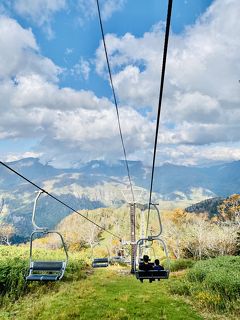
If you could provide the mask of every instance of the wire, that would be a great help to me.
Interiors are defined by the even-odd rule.
[[[120,119],[118,105],[115,91],[113,83],[111,70],[108,55],[107,50],[104,33],[101,15],[100,9],[99,2],[100,1],[96,0],[98,12],[98,14],[100,26],[102,38],[103,43],[104,47],[105,54],[107,65],[110,81],[112,91],[114,100],[115,108],[116,108],[117,118],[119,131],[122,147],[124,155],[125,163],[128,176],[128,178],[131,190],[132,198],[132,202],[135,203],[135,199],[133,189],[132,183],[130,175],[129,165],[128,163],[126,150],[125,146],[122,132]]]
[[[147,235],[149,223],[150,209],[150,208],[152,201],[152,193],[154,176],[155,164],[157,145],[158,139],[158,135],[160,120],[161,109],[162,103],[163,91],[165,75],[166,64],[167,58],[168,44],[170,28],[171,20],[172,8],[172,4],[173,0],[169,0],[168,3],[167,17],[165,34],[164,49],[163,51],[162,66],[159,97],[158,109],[156,126],[155,139],[153,153],[152,171],[150,187],[149,200],[148,210],[147,225],[146,233]]]
[[[104,231],[121,240],[121,238],[110,231],[99,225],[76,210],[67,204],[56,197],[52,195],[52,194],[40,187],[36,184],[27,178],[16,171],[6,164],[1,161],[0,162],[1,166],[2,165],[12,172],[20,177],[32,185],[46,194],[55,200],[71,210],[76,213],[80,216],[96,226]]]

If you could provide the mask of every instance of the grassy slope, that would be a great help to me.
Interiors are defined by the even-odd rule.
[[[35,319],[47,320],[56,319],[60,320],[75,319],[104,319],[132,319],[153,319],[186,320],[203,319],[194,310],[181,299],[169,296],[166,290],[168,282],[164,281],[152,283],[145,282],[142,284],[132,276],[119,273],[117,268],[99,269],[95,271],[93,275],[84,280],[72,282],[62,282],[56,291],[48,292],[44,295],[36,293],[23,298],[3,311],[0,310],[0,320],[14,319],[19,320]]]

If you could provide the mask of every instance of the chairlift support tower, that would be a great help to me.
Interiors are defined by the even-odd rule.
[[[145,206],[139,203],[138,202],[138,201],[142,196],[144,189],[139,187],[134,186],[133,189],[135,196],[134,202],[132,201],[131,196],[131,190],[128,186],[126,189],[122,190],[122,193],[126,201],[129,205],[130,209],[130,235],[131,255],[131,273],[133,274],[135,273],[135,269],[136,249],[136,208],[138,208],[143,212],[144,209],[145,211]]]
[[[130,203],[130,220],[131,238],[131,273],[134,274],[134,268],[136,256],[136,232],[135,228],[136,218],[136,204],[134,203]]]

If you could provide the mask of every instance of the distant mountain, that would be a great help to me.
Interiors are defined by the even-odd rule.
[[[122,188],[126,191],[128,183],[126,172],[125,163],[121,161],[110,163],[103,161],[94,161],[81,165],[77,168],[67,169],[58,169],[48,164],[42,164],[37,158],[28,158],[8,163],[8,165],[40,186],[57,196],[77,209],[92,209],[114,205],[119,206],[124,203]],[[234,193],[239,193],[240,177],[240,160],[222,165],[207,167],[191,167],[168,164],[156,167],[154,181],[154,199],[160,202],[161,210],[179,207],[184,208],[208,198],[221,197],[226,197]],[[0,200],[4,197],[5,213],[4,219],[16,227],[18,237],[26,237],[31,232],[31,214],[36,188],[1,166],[0,171]],[[38,210],[39,224],[54,227],[59,221],[71,212],[48,197],[44,196],[40,200]],[[130,161],[129,166],[132,179],[134,185],[140,187],[141,195],[141,202],[147,202],[150,182],[151,168],[138,161]]]

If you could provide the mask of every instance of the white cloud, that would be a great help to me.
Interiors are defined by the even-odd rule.
[[[0,68],[2,76],[0,83],[0,94],[1,98],[0,107],[0,139],[38,138],[40,144],[36,146],[34,152],[42,155],[42,158],[56,158],[58,163],[66,159],[70,162],[75,158],[89,160],[95,158],[117,159],[122,157],[121,145],[119,136],[115,109],[112,103],[106,98],[98,98],[93,92],[82,90],[78,91],[70,88],[60,88],[57,84],[59,69],[52,61],[40,55],[39,50],[31,30],[23,29],[16,21],[2,16],[0,23],[3,27],[0,37],[0,46],[5,49],[0,51]],[[154,129],[151,123],[135,110],[126,106],[121,106],[121,116],[126,146],[129,155],[133,154],[136,150],[149,145]],[[14,154],[8,154],[13,158],[19,156]],[[84,63],[82,59],[81,64],[84,72]],[[85,77],[89,71],[85,70]],[[9,58],[9,64],[5,62]],[[14,60],[12,57],[14,51]]]
[[[43,155],[41,153],[31,152],[25,152],[23,153],[9,153],[5,156],[2,157],[2,158],[4,162],[10,162],[20,160],[20,159],[32,157],[33,158],[39,158]]]
[[[24,29],[14,20],[0,15],[0,31],[1,29],[0,38],[0,74],[2,79],[7,78],[13,78],[17,75],[28,75],[34,73],[39,74],[47,80],[58,81],[58,74],[62,70],[58,67],[49,59],[40,55],[38,46],[31,30]]]
[[[124,6],[126,2],[126,0],[105,0],[104,4],[103,2],[102,12],[102,16],[104,20],[106,20],[110,18],[114,12],[121,10]]]
[[[236,161],[240,159],[240,142],[230,143],[226,145],[219,143],[213,145],[209,145],[206,149],[206,146],[190,146],[182,145],[168,146],[160,147],[158,150],[158,164],[165,162],[169,162],[174,164],[183,165],[208,165],[214,163],[221,163],[233,161]]]
[[[240,21],[239,17],[240,5],[239,0],[216,0],[202,17],[192,26],[187,28],[184,33],[179,35],[171,34],[166,73],[165,87],[161,120],[162,133],[161,142],[167,144],[203,144],[238,141],[240,137],[239,130],[240,114],[239,110],[240,98],[239,76],[240,72],[240,62],[239,58],[240,46],[239,36],[240,32]],[[114,83],[119,100],[129,104],[136,109],[150,106],[155,114],[158,103],[159,86],[164,34],[161,22],[149,32],[144,33],[142,37],[136,37],[130,34],[126,34],[121,37],[111,34],[106,36],[107,46],[110,58],[110,62],[114,75]],[[98,74],[107,76],[106,63],[101,44],[96,53],[96,70]]]
[[[70,72],[71,72],[71,74],[76,76],[79,77],[79,76],[83,78],[84,80],[88,80],[91,68],[90,67],[90,63],[86,60],[81,57],[78,63],[74,65]]]
[[[180,35],[171,35],[161,122],[158,156],[160,161],[168,161],[185,164],[204,164],[210,161],[227,161],[240,159],[240,132],[239,128],[240,114],[239,106],[240,100],[240,89],[238,81],[240,72],[239,54],[240,50],[239,36],[240,32],[240,21],[238,17],[240,2],[236,0],[217,0],[197,23]],[[22,28],[15,20],[0,16],[0,97],[0,139],[39,137],[40,143],[36,144],[34,152],[47,160],[54,159],[56,164],[68,163],[74,160],[107,159],[116,159],[122,157],[122,153],[114,107],[108,98],[98,98],[93,92],[59,87],[58,80],[61,69],[49,59],[41,55],[32,31]],[[155,125],[150,118],[157,110],[162,49],[164,36],[161,23],[159,24],[139,38],[127,34],[119,38],[115,35],[106,36],[111,65],[114,72],[114,84],[119,97],[121,122],[129,159],[151,161]],[[99,75],[107,78],[105,57],[101,46],[96,50],[96,69]],[[89,62],[81,59],[72,71],[88,79],[90,68]],[[140,113],[145,106],[151,107],[152,113],[145,116]]]
[[[74,49],[72,48],[66,48],[65,53],[65,55],[71,55],[74,51]]]
[[[114,83],[121,99],[122,100],[132,104],[135,108],[145,106],[152,106],[157,104],[159,86],[160,72],[161,55],[163,40],[162,23],[159,26],[151,32],[146,32],[142,38],[137,38],[128,33],[119,39],[116,35],[110,34],[106,34],[106,42],[112,70],[115,71],[114,79]],[[96,52],[96,70],[98,74],[103,75],[107,72],[105,58],[102,43]]]
[[[66,157],[69,161],[79,159],[83,161],[88,161],[92,159],[104,159],[113,160],[122,158],[122,149],[117,126],[115,109],[112,108],[108,110],[101,109],[87,110],[80,109],[75,112],[62,113],[58,113],[58,117],[55,118],[53,126],[48,127],[49,135],[40,146],[40,150],[47,155],[50,159],[56,157],[63,162]],[[135,151],[145,147],[147,148],[151,145],[154,128],[147,122],[145,118],[141,116],[134,110],[127,108],[121,108],[122,121],[122,125],[124,129],[125,144],[129,156],[133,155]]]
[[[79,23],[82,25],[84,24],[86,20],[89,20],[97,17],[97,7],[96,0],[78,0],[77,3],[77,8],[81,13],[81,15],[79,19]],[[126,0],[100,0],[99,3],[101,14],[102,19],[105,20],[110,19],[114,12],[122,10],[126,2]]]
[[[36,25],[43,28],[47,34],[48,38],[52,38],[54,35],[51,25],[52,20],[55,13],[66,8],[66,0],[33,0],[35,1],[29,0],[12,0],[14,10],[21,16],[25,18],[29,19]]]

